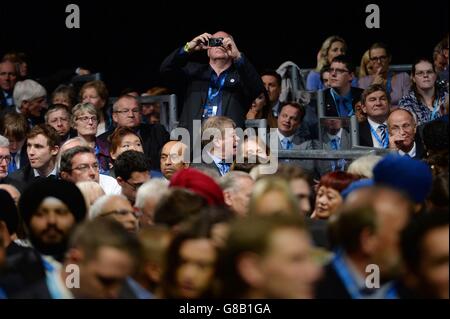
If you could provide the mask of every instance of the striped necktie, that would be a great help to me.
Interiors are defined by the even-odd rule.
[[[381,141],[381,145],[383,148],[387,148],[386,141],[387,143],[386,137],[387,139],[387,126],[384,124],[382,124],[378,126],[378,130],[380,133]]]

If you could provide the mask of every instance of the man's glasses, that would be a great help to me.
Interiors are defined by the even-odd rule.
[[[129,113],[130,112],[134,114],[136,114],[140,113],[140,110],[139,109],[135,109],[129,110],[131,109],[127,109],[123,110],[118,110],[113,112],[116,113],[124,115]]]
[[[380,62],[384,62],[386,61],[388,57],[384,55],[385,56],[372,57],[371,56],[370,61],[374,62],[376,61]]]
[[[335,73],[338,75],[340,75],[346,72],[349,72],[349,70],[342,69],[338,68],[330,68],[329,71],[330,74]]]
[[[11,160],[11,156],[9,155],[5,156],[0,156],[0,163],[2,163],[5,159],[6,163],[9,163]]]
[[[88,171],[91,167],[94,171],[98,171],[99,170],[99,166],[98,163],[96,163],[91,165],[87,164],[82,164],[74,168],[72,168],[72,170],[76,170],[80,171],[84,173]]]
[[[78,120],[84,123],[89,123],[87,122],[92,121],[93,123],[97,123],[97,121],[98,121],[96,116],[88,117],[90,116],[83,116],[81,117],[77,117],[77,121]]]
[[[131,183],[127,181],[124,181],[129,185],[136,191],[144,184],[142,183]]]

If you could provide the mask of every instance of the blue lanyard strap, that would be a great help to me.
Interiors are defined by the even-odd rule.
[[[334,101],[334,102],[338,116],[339,117],[347,116],[350,117],[353,115],[353,105],[349,111],[348,109],[344,102],[344,104],[348,111],[348,115],[342,115],[340,114],[339,105],[337,102],[337,98],[341,99],[345,98],[340,96],[339,96],[336,91],[332,88],[331,90],[330,88],[330,92]],[[351,90],[347,98],[351,101],[352,100],[351,95]]]
[[[217,97],[224,86],[227,74],[226,73],[222,73],[219,77],[219,87],[214,93],[212,88],[211,83],[208,89],[208,102],[210,103]]]
[[[335,256],[332,261],[332,265],[341,279],[347,291],[350,295],[352,299],[364,299],[364,297],[361,293],[359,288],[357,284],[351,275],[344,261],[343,252],[341,251],[337,251]],[[398,295],[394,283],[388,283],[389,286],[383,299],[398,299]]]
[[[371,132],[371,133],[377,141],[383,148],[387,148],[389,144],[389,136],[387,130],[386,133],[386,138],[384,142],[383,144],[383,142],[380,138],[377,133],[370,124],[369,125]]]
[[[437,96],[433,104],[433,110],[431,114],[431,120],[433,120],[437,118],[440,114],[439,110],[440,102],[439,104],[440,100]]]
[[[391,94],[392,86],[392,79],[393,75],[392,72],[388,72],[387,76],[386,91],[389,96]]]

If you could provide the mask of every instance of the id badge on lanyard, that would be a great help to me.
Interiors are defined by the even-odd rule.
[[[203,116],[201,116],[205,119],[210,118],[208,117],[216,116],[217,114],[218,106],[216,105],[206,105],[204,109]]]

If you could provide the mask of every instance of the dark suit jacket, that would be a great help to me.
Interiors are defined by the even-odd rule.
[[[359,145],[363,146],[372,147],[373,147],[373,143],[372,136],[370,129],[370,125],[368,121],[366,120],[363,122],[358,123],[359,129]]]
[[[337,106],[331,94],[331,89],[329,88],[324,91],[324,112],[325,116],[332,117],[338,117]],[[363,90],[358,88],[352,87],[351,86],[352,102],[354,112],[355,110],[355,105],[360,101]]]
[[[193,125],[193,120],[202,120],[203,108],[206,102],[211,75],[213,71],[209,64],[203,64],[188,62],[189,54],[182,53],[179,47],[163,61],[160,70],[166,81],[180,91],[180,96],[184,96],[183,105],[179,122],[179,126],[188,129],[192,137]],[[264,89],[263,83],[259,75],[253,66],[243,54],[240,63],[235,63],[227,70],[229,72],[222,90],[222,115],[226,116],[234,120],[238,127],[245,128],[245,124],[246,114],[252,102]]]
[[[191,162],[190,167],[195,168],[203,172],[210,172],[213,174],[217,173],[219,175],[216,177],[220,177],[221,175],[220,171],[218,167],[214,162],[212,158],[206,153],[205,156],[207,156],[208,160],[209,163],[203,160],[203,156],[201,159],[201,163],[192,163]]]
[[[138,133],[142,139],[144,152],[150,161],[150,166],[152,170],[160,170],[160,152],[164,144],[168,142],[170,138],[169,134],[162,125],[158,124],[140,124],[138,128]],[[103,144],[110,145],[108,138],[115,130],[110,130],[100,135],[97,139]]]
[[[11,184],[13,185],[22,193],[29,185],[39,179],[44,178],[42,177],[36,177],[34,176],[34,172],[31,166],[29,164],[24,167],[14,172],[7,177],[11,180]],[[56,178],[56,176],[50,176],[46,178]]]
[[[351,299],[350,295],[347,291],[344,285],[331,263],[324,268],[323,276],[316,285],[316,299]]]

